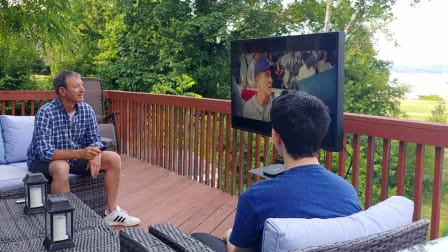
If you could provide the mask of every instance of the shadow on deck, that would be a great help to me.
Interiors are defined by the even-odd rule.
[[[119,205],[131,214],[140,218],[142,222],[139,226],[147,231],[149,225],[161,223],[170,223],[187,233],[200,232],[210,233],[216,236],[221,237],[223,233],[233,225],[238,197],[230,195],[219,190],[196,182],[188,178],[176,174],[168,170],[122,154],[122,169],[118,201]]]

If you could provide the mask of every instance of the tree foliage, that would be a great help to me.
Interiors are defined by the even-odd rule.
[[[28,41],[22,38],[15,39],[10,37],[8,41],[0,40],[0,90],[35,90],[31,76],[33,69],[39,68],[40,62],[38,53],[35,47]]]
[[[345,65],[345,111],[368,114],[393,116],[399,113],[399,100],[407,90],[389,79],[390,63],[377,59],[374,47],[374,34],[379,31],[387,32],[384,28],[393,18],[391,9],[396,0],[342,0],[338,1],[308,0],[295,1],[285,7],[281,0],[229,0],[225,1],[213,0],[141,0],[137,1],[121,0],[78,0],[12,1],[0,0],[0,34],[27,38],[50,65],[53,72],[65,69],[72,69],[86,76],[93,75],[100,77],[107,88],[133,91],[152,92],[154,84],[159,87],[164,83],[172,86],[176,77],[185,74],[195,80],[197,84],[192,87],[192,92],[208,97],[229,98],[230,94],[229,56],[231,40],[291,34],[315,33],[324,31],[326,14],[330,11],[327,26],[330,31],[346,30]],[[45,50],[48,41],[57,41]]]
[[[194,97],[201,98],[202,96],[193,92],[189,91],[196,83],[192,78],[185,74],[182,74],[182,76],[177,76],[174,78],[167,78],[161,82],[153,85],[152,88],[152,93],[161,94],[168,94]]]
[[[435,107],[431,112],[431,116],[427,117],[426,120],[427,121],[445,123],[447,123],[448,115],[447,106],[445,101],[443,99],[442,101],[438,101],[436,106]]]

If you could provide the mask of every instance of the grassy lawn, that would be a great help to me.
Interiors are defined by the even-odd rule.
[[[414,100],[402,100],[401,103],[400,109],[405,113],[399,117],[403,118],[424,121],[425,119],[431,115],[431,111],[433,110],[437,103],[436,101]]]
[[[402,100],[400,107],[404,114],[399,117],[408,119],[424,121],[427,117],[431,116],[431,111],[433,110],[437,103],[436,101],[418,100]],[[440,223],[440,236],[448,235],[448,203],[446,200],[446,191],[442,191],[442,195]],[[432,201],[427,199],[432,198],[432,190],[424,193],[423,198],[428,200],[423,200],[422,209],[422,218],[430,219],[431,213]],[[445,179],[448,174],[448,167],[447,163],[448,161],[447,152],[445,149],[445,153],[444,166],[443,164]],[[442,181],[444,184],[448,183],[446,179]],[[432,168],[428,170],[432,170]],[[429,231],[428,236],[429,238]]]

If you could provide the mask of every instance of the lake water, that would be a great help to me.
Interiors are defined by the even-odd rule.
[[[410,89],[407,95],[407,99],[416,99],[420,95],[438,95],[448,101],[448,72],[440,73],[405,73],[391,72],[391,78],[396,78],[399,83],[403,83],[409,85]]]

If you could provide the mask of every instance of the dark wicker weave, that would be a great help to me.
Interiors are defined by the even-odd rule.
[[[119,234],[120,242],[120,251],[125,252],[154,252],[175,251],[156,237],[140,228],[126,228],[128,229],[121,230]]]
[[[186,251],[191,252],[198,251],[213,252],[213,250],[199,241],[195,239],[189,235],[178,229],[172,224],[158,224],[149,226],[149,232],[173,248],[177,251]]]
[[[6,200],[0,200],[0,224],[0,251],[47,251],[43,246],[44,235],[44,214],[25,215],[23,211],[24,204],[17,204],[13,198]],[[67,197],[75,208],[74,213],[73,236],[75,247],[71,249],[61,251],[119,251],[119,244],[118,233],[103,221],[103,219],[71,193],[62,195],[54,195],[50,197],[58,197],[60,196]]]
[[[106,201],[106,196],[104,186],[104,173],[101,172],[96,179],[89,177],[85,176],[78,176],[70,178],[70,182],[71,192],[73,193],[87,205],[91,208],[98,214],[103,217]],[[18,188],[9,190],[0,190],[0,200],[5,199],[24,198],[24,190],[23,186]]]
[[[342,242],[296,250],[291,250],[295,252],[317,252],[324,251],[328,252],[343,251],[395,251],[411,247],[412,246],[426,241],[427,233],[429,224],[429,220],[422,220],[388,231],[346,242]]]

